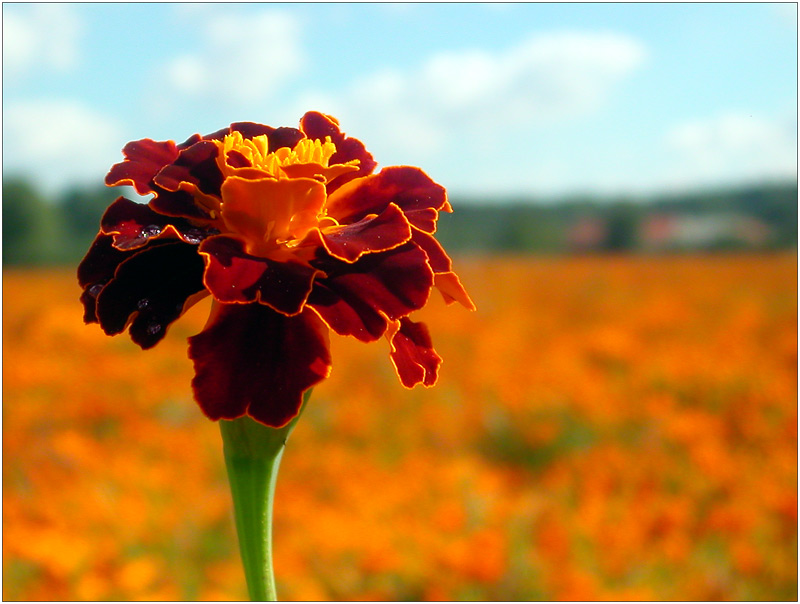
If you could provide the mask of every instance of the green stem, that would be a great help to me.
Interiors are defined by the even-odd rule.
[[[283,428],[271,428],[245,416],[232,421],[220,420],[220,428],[223,441],[223,449],[234,506],[235,522],[250,601],[277,601],[272,559],[272,518],[274,494],[279,466],[286,442],[300,415],[299,415]],[[303,407],[310,396],[311,389],[304,394]]]

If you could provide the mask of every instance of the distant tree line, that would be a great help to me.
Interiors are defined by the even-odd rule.
[[[82,258],[98,231],[100,219],[105,209],[122,192],[102,186],[75,188],[68,189],[55,198],[48,197],[24,177],[3,178],[2,223],[3,265],[62,265],[75,264]]]
[[[456,211],[441,216],[438,237],[445,247],[452,252],[559,253],[574,251],[607,252],[626,252],[647,250],[647,234],[653,231],[654,217],[683,217],[684,223],[671,222],[672,227],[699,230],[705,222],[686,223],[686,217],[705,217],[712,221],[732,216],[748,219],[767,235],[757,240],[718,237],[706,240],[685,238],[666,250],[687,248],[720,249],[755,247],[770,249],[797,247],[798,191],[796,182],[782,185],[770,185],[643,199],[602,199],[589,197],[546,201],[527,199],[450,199]],[[48,197],[23,176],[3,179],[2,224],[3,265],[74,265],[80,260],[98,231],[100,217],[111,201],[127,191],[100,186],[68,189],[53,198]]]
[[[448,250],[459,252],[558,253],[581,251],[590,252],[695,251],[699,250],[782,249],[797,247],[798,201],[797,182],[692,192],[678,195],[665,195],[646,198],[616,198],[584,197],[553,200],[515,199],[451,199],[455,213],[441,215],[437,237]],[[661,240],[656,238],[660,227]]]

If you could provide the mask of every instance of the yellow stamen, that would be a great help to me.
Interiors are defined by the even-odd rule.
[[[326,137],[325,141],[305,139],[300,140],[293,148],[283,147],[270,154],[268,135],[255,136],[251,139],[245,139],[240,132],[235,131],[216,143],[220,150],[217,162],[225,177],[238,174],[242,171],[255,169],[270,177],[279,178],[294,177],[296,173],[286,167],[300,165],[312,167],[308,174],[303,171],[303,176],[316,174],[328,180],[344,172],[356,170],[359,160],[353,160],[333,167],[329,166],[330,160],[337,150],[330,137]],[[240,154],[250,163],[248,167],[234,167],[228,164],[228,155],[232,150]]]
[[[331,157],[336,151],[336,147],[331,141],[331,137],[327,137],[324,143],[319,140],[301,139],[293,149],[281,148],[273,154],[280,159],[281,165],[316,163],[324,167],[328,167],[328,163]]]

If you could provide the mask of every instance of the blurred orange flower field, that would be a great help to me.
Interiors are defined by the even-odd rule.
[[[459,258],[455,264],[479,311],[448,308],[437,298],[421,313],[444,360],[436,388],[405,390],[397,381],[383,348],[332,336],[333,372],[315,391],[284,455],[276,496],[274,547],[279,597],[284,600],[789,600],[797,599],[797,262],[795,254],[647,257]],[[3,597],[14,600],[236,600],[246,597],[217,425],[205,419],[191,397],[186,338],[201,330],[208,310],[203,304],[173,326],[164,343],[144,353],[125,336],[109,338],[96,326],[83,326],[77,282],[71,270],[5,271],[3,278]]]

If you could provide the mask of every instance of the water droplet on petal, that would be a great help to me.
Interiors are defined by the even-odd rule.
[[[204,233],[198,229],[190,229],[183,232],[182,235],[185,242],[192,244],[196,244],[202,241],[204,237]]]
[[[155,335],[159,333],[161,331],[162,327],[160,324],[156,323],[152,323],[146,328],[146,332],[150,335]]]
[[[162,231],[162,227],[155,225],[149,225],[142,228],[141,232],[142,236],[147,237],[154,237],[159,235]]]
[[[93,284],[89,289],[87,293],[91,296],[96,298],[104,287],[103,284]]]
[[[142,299],[137,302],[137,308],[138,310],[142,310],[146,309],[149,305],[150,303],[149,299],[145,298]]]

